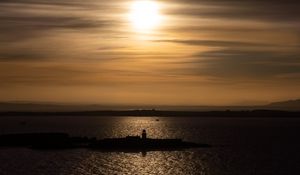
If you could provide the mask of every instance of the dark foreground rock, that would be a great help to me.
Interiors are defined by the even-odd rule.
[[[4,148],[11,147],[24,147],[34,149],[63,149],[84,148],[107,151],[140,151],[163,150],[175,150],[191,148],[202,147],[209,147],[212,145],[205,144],[201,144],[189,142],[182,141],[182,139],[162,139],[142,138],[139,136],[129,136],[122,138],[112,138],[100,139],[84,137],[72,137],[65,133],[26,133],[24,134],[12,134],[0,135],[0,147]]]

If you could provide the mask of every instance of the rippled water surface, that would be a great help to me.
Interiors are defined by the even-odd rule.
[[[204,118],[190,117],[186,118],[160,117],[0,117],[0,133],[49,132],[66,132],[74,136],[86,136],[102,138],[109,137],[120,137],[140,134],[142,129],[146,129],[149,137],[158,138],[182,138],[189,141],[213,144],[214,148],[205,148],[189,149],[181,151],[154,151],[145,153],[103,152],[83,149],[48,151],[40,151],[18,148],[0,148],[0,174],[7,175],[23,174],[22,175],[58,174],[62,175],[93,174],[196,174],[204,175],[235,174],[251,175],[260,174],[300,174],[300,143],[298,134],[300,130],[300,119],[267,118]]]

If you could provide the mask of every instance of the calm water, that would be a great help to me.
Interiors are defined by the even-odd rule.
[[[209,143],[216,146],[212,148],[189,149],[182,151],[161,151],[148,152],[144,155],[140,153],[106,152],[93,151],[84,149],[49,151],[38,151],[18,148],[0,149],[0,175],[40,175],[44,174],[67,175],[116,174],[175,174],[224,175],[232,175],[236,174],[249,175],[264,174],[277,175],[300,174],[300,143],[298,133],[300,133],[300,119],[290,119],[270,118],[266,119],[258,118],[251,119],[247,118],[178,118],[168,117],[164,118],[152,117],[0,117],[0,133],[45,132],[66,132],[74,136],[94,136],[99,138],[110,137],[120,137],[140,134],[142,129],[147,129],[148,137],[159,138],[183,138],[188,141]]]

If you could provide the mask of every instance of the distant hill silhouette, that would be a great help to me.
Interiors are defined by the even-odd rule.
[[[98,111],[113,110],[111,111],[120,110],[152,110],[152,109],[168,111],[224,111],[229,110],[233,111],[254,110],[283,110],[300,111],[300,99],[296,99],[298,100],[293,100],[277,102],[272,103],[264,105],[250,106],[171,106],[163,105],[165,106],[155,105],[101,105],[97,104],[93,105],[68,104],[51,103],[29,102],[0,102],[0,112],[14,111],[19,112],[17,111],[26,112],[26,111],[33,112],[65,112],[72,111],[70,112],[85,111]]]
[[[0,111],[35,111],[39,112],[50,111],[84,111],[89,110],[87,111],[94,110],[99,110],[106,109],[106,107],[98,105],[79,105],[52,103],[29,102],[0,102]]]
[[[76,104],[78,105],[70,104],[49,103],[31,102],[0,102],[0,111],[19,111],[42,112],[51,112],[56,111],[54,112],[79,111],[90,111],[113,110],[150,110],[154,109],[158,110],[185,111],[209,111],[222,110],[220,111],[229,110],[237,110],[235,111],[243,110],[247,110],[262,109],[258,106],[179,106],[157,105],[101,105],[97,104],[93,105],[84,105]]]
[[[271,103],[268,105],[266,106],[272,109],[290,110],[299,110],[300,112],[300,99],[295,99],[297,100],[293,100],[283,101]]]

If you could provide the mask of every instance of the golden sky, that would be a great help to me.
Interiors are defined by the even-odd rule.
[[[204,105],[238,105],[263,104],[273,101],[300,98],[300,2],[295,0],[139,0],[11,0],[1,0],[0,8],[0,101],[39,101],[85,103],[112,104]]]

